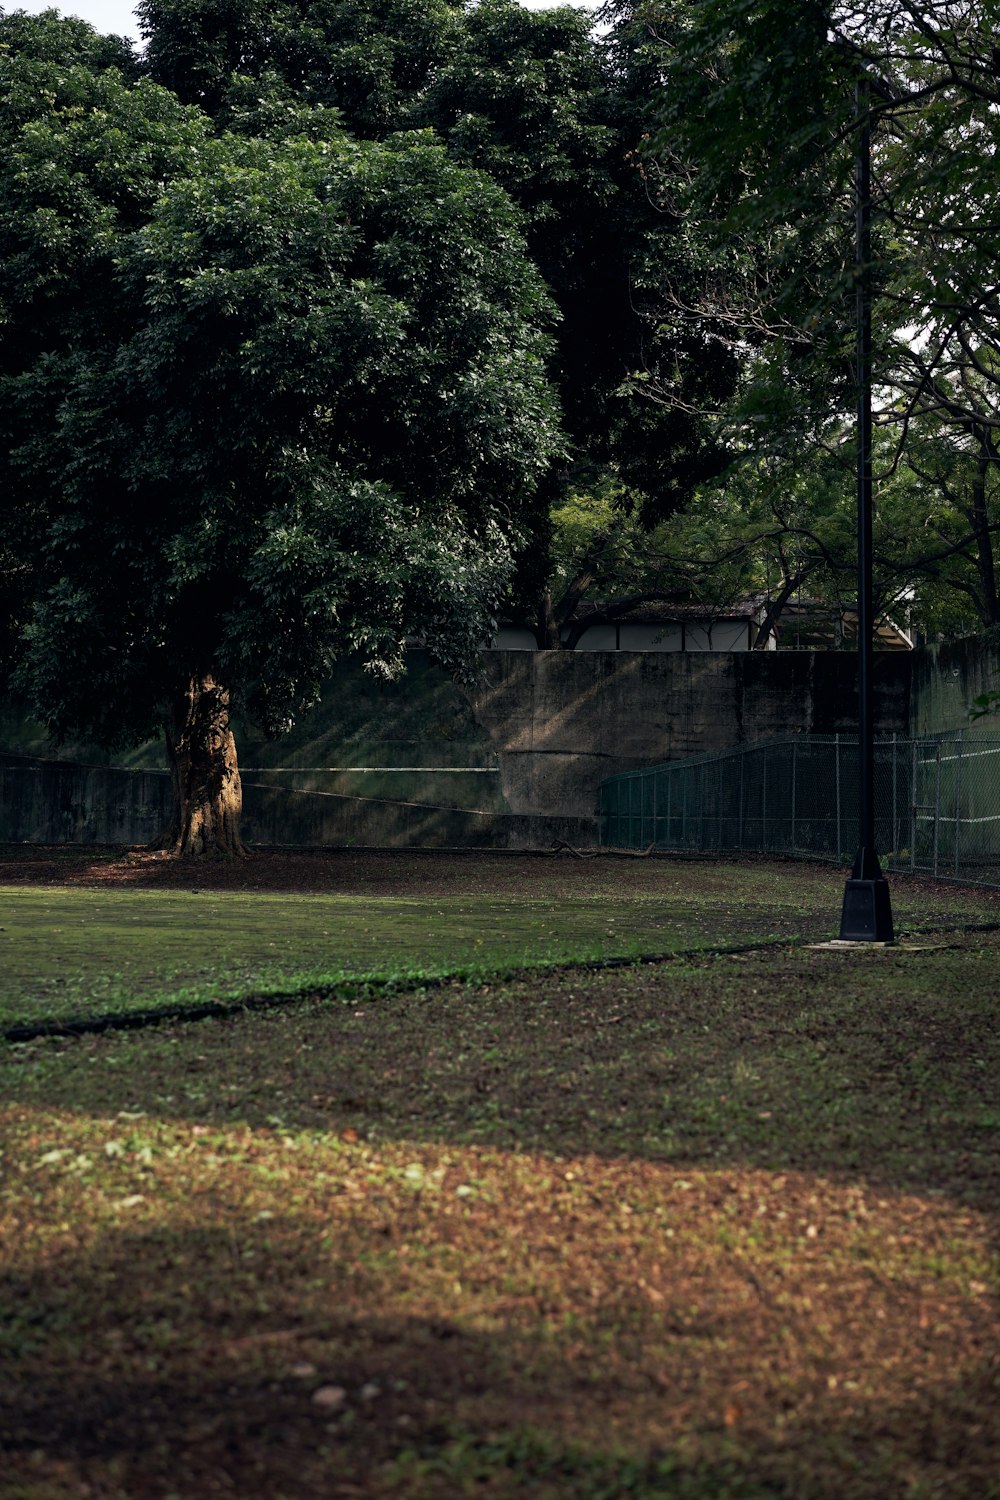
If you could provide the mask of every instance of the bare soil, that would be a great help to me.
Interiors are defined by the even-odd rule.
[[[0,1484],[2,1500],[452,1500],[996,1500],[1000,1493],[998,1370],[998,1068],[995,897],[944,886],[906,885],[899,902],[943,923],[922,948],[840,954],[795,947],[697,957],[596,974],[573,970],[348,1004],[306,1001],[281,1012],[11,1048],[3,1059],[5,1153],[0,1212],[0,1299],[11,1312],[0,1338]],[[263,854],[239,866],[184,865],[142,852],[9,855],[0,878],[244,890],[499,890],[605,881],[640,895],[676,861],[399,853]],[[804,907],[827,904],[843,872],[752,863],[757,892],[784,892],[787,872]],[[734,893],[733,865],[690,864],[689,884],[721,903]]]

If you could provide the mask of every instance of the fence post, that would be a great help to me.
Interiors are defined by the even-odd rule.
[[[917,742],[914,738],[911,742],[911,773],[910,796],[911,816],[910,863],[911,873],[916,869],[917,802],[918,758]]]
[[[895,854],[899,847],[897,819],[897,735],[894,731],[892,738],[892,762],[891,766],[892,792],[891,835],[893,858],[895,864]]]
[[[941,803],[941,749],[940,740],[936,744],[935,767],[934,829],[933,838],[933,874],[937,878],[939,859],[939,838]]]
[[[744,770],[746,757],[745,752],[742,748],[740,754],[739,804],[738,813],[738,844],[741,852],[743,848],[744,804]]]
[[[673,771],[668,771],[667,776],[667,840],[668,844],[672,844],[672,784],[674,777]]]
[[[793,853],[796,847],[797,781],[797,740],[792,741],[792,782],[791,805],[791,849]]]
[[[959,875],[960,861],[961,819],[962,762],[964,731],[959,730],[957,737],[957,756],[955,770],[955,784],[954,788],[955,804],[955,816],[953,866],[953,875],[956,879]]]
[[[683,847],[687,848],[687,822],[688,800],[688,787],[689,775],[686,771],[683,778],[683,796],[681,822],[681,835]]]

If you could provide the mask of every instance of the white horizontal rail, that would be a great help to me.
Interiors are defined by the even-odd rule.
[[[458,766],[448,767],[402,766],[244,766],[239,767],[241,774],[246,773],[281,772],[286,773],[342,773],[346,772],[371,773],[380,772],[438,774],[484,774],[495,775],[499,773],[499,767],[480,768]]]
[[[926,766],[955,761],[964,761],[980,757],[992,756],[1000,754],[1000,746],[980,750],[963,750],[958,754],[935,756],[920,760],[918,764]]]

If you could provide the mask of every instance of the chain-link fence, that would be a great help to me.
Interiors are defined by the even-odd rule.
[[[478,847],[489,844],[497,819],[506,812],[498,767],[250,767],[241,768],[243,795],[243,833],[249,842],[277,846],[385,845]],[[169,820],[173,802],[169,772],[94,766],[0,752],[0,843],[143,844],[153,839]]]
[[[614,776],[599,786],[601,844],[610,847],[773,852],[851,862],[858,842],[858,749],[854,736],[793,736]],[[919,871],[980,884],[1000,885],[1000,739],[961,732],[921,739],[879,739],[875,746],[876,846],[887,869]]]

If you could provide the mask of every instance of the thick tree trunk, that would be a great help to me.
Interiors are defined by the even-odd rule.
[[[767,640],[776,633],[778,624],[785,608],[805,577],[807,573],[798,573],[786,577],[778,593],[768,604],[764,619],[753,638],[751,649],[755,651],[767,649]]]
[[[182,857],[228,859],[246,857],[247,851],[240,834],[242,792],[235,744],[229,721],[229,692],[208,673],[191,679],[171,706],[165,728],[174,795],[172,822],[153,846]]]
[[[559,650],[562,644],[559,627],[554,610],[551,589],[546,587],[543,591],[539,604],[536,637],[540,650]]]
[[[994,463],[991,455],[984,446],[981,451],[973,487],[973,502],[970,519],[976,538],[977,552],[977,568],[979,575],[983,603],[982,612],[985,625],[990,626],[1000,622],[1000,601],[998,597],[996,572],[987,501],[987,481]]]

